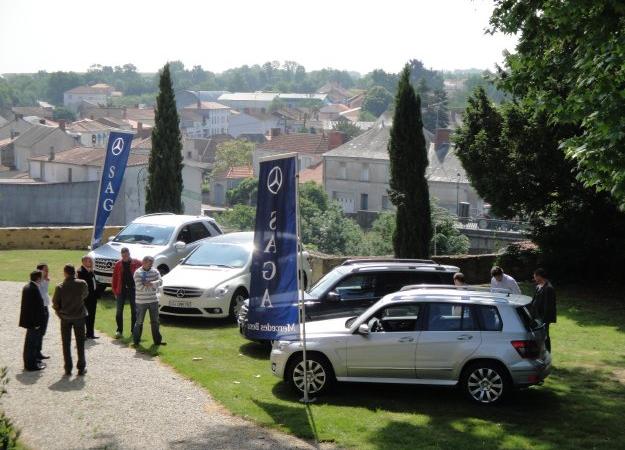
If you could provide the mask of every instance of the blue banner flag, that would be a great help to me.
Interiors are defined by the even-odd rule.
[[[244,331],[248,338],[272,340],[278,339],[299,340],[298,291],[298,260],[296,201],[297,189],[296,169],[297,165],[295,155],[260,162],[258,195],[254,240],[254,251],[251,269],[250,300],[247,327]]]
[[[102,173],[94,223],[94,230],[91,244],[92,248],[98,247],[101,243],[104,227],[111,212],[122,184],[124,174],[130,152],[133,135],[129,133],[115,132],[110,132],[108,140],[104,164],[102,168]]]

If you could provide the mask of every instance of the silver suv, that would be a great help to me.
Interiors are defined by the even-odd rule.
[[[527,306],[531,301],[530,297],[469,287],[458,288],[446,286],[408,286],[400,291],[386,296],[358,317],[319,321],[306,324],[308,368],[307,373],[309,392],[319,394],[331,387],[334,381],[396,383],[453,386],[458,385],[472,401],[484,404],[498,403],[513,387],[526,387],[541,383],[551,371],[551,354],[546,350],[544,326],[533,319]],[[304,384],[301,342],[276,341],[273,345],[271,356],[271,368],[274,374],[283,379],[297,390],[302,392]]]
[[[162,275],[166,274],[193,250],[198,246],[200,240],[224,234],[215,220],[206,216],[176,215],[171,213],[147,214],[136,219],[124,228],[115,236],[110,238],[109,242],[90,252],[90,256],[94,258],[95,264],[94,272],[96,281],[102,285],[110,285],[115,262],[119,260],[121,248],[126,247],[130,250],[131,257],[141,260],[144,256],[151,256],[155,258],[154,266],[159,270]]]

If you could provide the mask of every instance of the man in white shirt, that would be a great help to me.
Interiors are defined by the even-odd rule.
[[[48,291],[50,279],[49,278],[49,269],[47,263],[41,263],[36,266],[37,270],[41,271],[43,275],[40,282],[39,287],[44,307],[44,321],[40,330],[40,338],[38,348],[37,358],[40,362],[45,359],[49,359],[49,356],[43,355],[42,352],[42,346],[43,338],[46,332],[49,319],[49,313],[50,299]]]
[[[514,278],[504,273],[501,267],[496,266],[491,269],[491,288],[507,289],[513,294],[521,294],[521,291],[517,283]]]

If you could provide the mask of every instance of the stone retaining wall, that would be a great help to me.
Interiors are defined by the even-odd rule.
[[[469,284],[486,283],[490,281],[490,271],[495,263],[497,255],[493,254],[485,254],[481,255],[464,255],[442,256],[436,256],[431,258],[440,264],[458,266]],[[343,263],[348,257],[329,255],[316,252],[310,252],[311,260],[313,283],[319,280],[323,275],[327,273],[335,267]]]
[[[90,242],[93,230],[93,227],[81,226],[75,227],[32,227],[0,228],[0,250],[17,249],[59,249],[86,250]],[[105,228],[103,241],[106,241],[109,236],[117,234],[123,227],[115,226]]]

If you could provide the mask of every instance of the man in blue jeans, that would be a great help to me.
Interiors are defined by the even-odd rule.
[[[116,299],[116,322],[117,328],[115,337],[119,339],[123,334],[123,311],[125,303],[129,303],[131,315],[131,332],[134,328],[136,318],[135,295],[135,285],[133,276],[135,271],[141,266],[141,262],[131,258],[129,249],[124,246],[121,250],[121,259],[115,263],[112,280],[112,289]]]
[[[142,266],[134,272],[135,294],[135,300],[137,316],[133,332],[133,337],[134,345],[138,346],[141,339],[143,324],[145,318],[146,312],[149,312],[151,327],[153,341],[155,345],[167,345],[163,342],[159,327],[159,317],[158,290],[162,283],[161,276],[157,269],[153,268],[154,259],[150,256],[145,256],[142,261]]]

